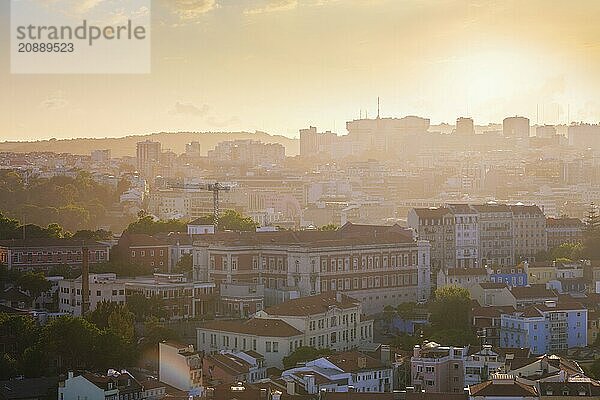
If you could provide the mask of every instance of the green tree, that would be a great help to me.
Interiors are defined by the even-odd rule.
[[[331,223],[322,226],[317,229],[320,231],[335,231],[339,229],[339,226],[335,224]]]
[[[109,327],[109,317],[113,312],[117,310],[122,306],[115,302],[103,301],[98,303],[95,309],[87,314],[85,318],[96,326],[100,329],[105,329]]]
[[[94,231],[92,230],[80,230],[73,234],[72,239],[83,240],[97,241],[108,240],[112,239],[113,235],[112,232],[100,229]]]
[[[470,328],[470,295],[467,289],[456,286],[445,286],[435,290],[435,297],[430,307],[431,316],[430,319],[432,327],[436,329],[460,329]]]
[[[219,218],[218,230],[223,231],[227,230],[232,231],[255,231],[258,226],[259,225],[249,217],[245,217],[235,210],[228,209],[222,212]],[[214,225],[214,219],[213,215],[207,215],[199,218],[198,217],[199,223],[207,225]]]
[[[134,324],[134,315],[128,309],[126,305],[120,305],[117,309],[113,310],[108,317],[108,330],[118,336],[126,343],[133,343],[135,335]]]
[[[166,220],[155,220],[151,215],[144,215],[136,221],[129,224],[125,231],[129,233],[141,233],[151,235],[168,232],[187,232],[187,222],[174,219]]]
[[[303,346],[298,348],[291,354],[283,358],[283,363],[285,368],[291,368],[299,363],[308,361],[334,354],[334,351],[326,348],[320,349],[308,346]]]
[[[184,274],[192,272],[193,268],[193,259],[192,254],[184,254],[176,264],[174,270],[175,272],[180,273],[184,273]]]
[[[169,328],[164,326],[156,317],[150,317],[144,324],[144,334],[143,338],[142,343],[144,347],[154,347],[159,343],[165,340],[179,340],[180,338],[178,334],[173,330]]]
[[[151,296],[150,298],[146,298],[142,293],[134,293],[127,296],[127,304],[129,309],[134,315],[136,321],[142,322],[152,317],[158,319],[166,318],[168,316],[164,306],[164,302],[162,298],[156,295]]]
[[[48,291],[51,287],[51,283],[45,277],[42,273],[26,272],[19,277],[17,281],[17,285],[23,290],[28,292],[32,298],[34,302],[42,293]]]
[[[95,346],[100,336],[101,332],[95,325],[84,319],[68,316],[62,316],[48,322],[44,327],[43,339],[50,357],[58,361],[57,365],[61,371],[83,368],[90,368],[94,366],[93,359],[96,357]]]

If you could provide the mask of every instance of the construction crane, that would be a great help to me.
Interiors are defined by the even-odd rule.
[[[220,213],[219,204],[219,193],[222,191],[230,191],[231,187],[222,184],[218,182],[207,184],[175,184],[169,185],[170,188],[187,189],[205,190],[213,192],[213,222],[215,233],[218,228],[219,217]]]

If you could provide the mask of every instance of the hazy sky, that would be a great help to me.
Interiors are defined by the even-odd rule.
[[[0,3],[0,140],[48,138],[118,136],[162,131],[259,130],[296,137],[299,129],[311,125],[345,134],[345,121],[358,117],[361,109],[375,116],[377,95],[381,97],[382,116],[418,115],[431,118],[432,123],[454,122],[457,116],[471,116],[479,124],[501,121],[505,115],[527,115],[535,124],[539,108],[539,122],[566,122],[569,108],[571,121],[600,121],[600,0],[435,1],[363,0],[154,0],[152,6],[152,73],[148,75],[10,75],[8,58],[9,12],[7,0]],[[118,10],[118,0],[76,0],[91,8],[100,2],[113,2]]]

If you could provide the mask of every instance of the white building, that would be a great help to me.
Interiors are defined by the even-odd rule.
[[[362,318],[362,306],[360,302],[340,292],[327,292],[319,295],[298,298],[270,307],[255,314],[257,318],[271,318],[280,319],[304,333],[304,343],[309,346],[319,348],[327,348],[339,351],[349,350],[367,343],[372,343],[373,337],[373,320]]]
[[[198,390],[202,385],[202,360],[200,354],[194,350],[194,346],[181,344],[171,341],[159,343],[159,380],[164,383],[183,391]]]
[[[109,370],[106,375],[86,372],[76,375],[70,371],[66,380],[59,382],[58,393],[58,400],[84,399],[89,400],[105,400],[130,399],[141,399],[143,392],[142,386],[131,374],[124,370],[121,371]]]
[[[125,283],[117,278],[115,273],[105,273],[103,274],[89,274],[89,300],[90,304],[89,311],[94,311],[99,302],[115,302],[119,304],[125,304]],[[82,286],[82,276],[74,279],[63,279],[58,282],[58,290],[59,312],[68,313],[75,316],[81,316],[81,312],[82,294],[81,290]]]
[[[240,351],[253,350],[265,356],[265,366],[283,368],[283,359],[299,347],[306,345],[304,341],[304,333],[280,319],[252,318],[248,320],[216,320],[204,322],[197,330],[197,349],[212,353],[226,350],[235,352]]]
[[[302,366],[296,367],[283,372],[282,377],[285,381],[301,386],[308,394],[317,394],[323,391],[330,392],[392,392],[392,378],[393,370],[391,366],[387,366],[379,360],[356,351],[350,351],[332,355],[307,362]]]

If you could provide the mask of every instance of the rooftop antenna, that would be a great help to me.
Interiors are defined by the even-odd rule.
[[[377,119],[381,118],[380,117],[380,99],[378,95],[377,100]]]
[[[540,126],[539,125],[539,103],[537,103],[536,106],[536,125]]]

